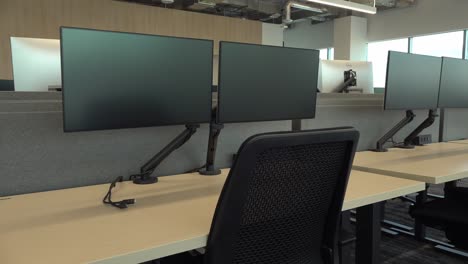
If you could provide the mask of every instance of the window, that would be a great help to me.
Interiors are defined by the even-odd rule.
[[[328,58],[328,49],[320,49],[320,59],[323,60],[327,60]]]
[[[454,32],[418,37],[414,37],[412,40],[412,48],[411,52],[417,54],[436,56],[441,56],[457,58],[463,58],[463,50],[464,34],[463,30],[458,32]]]
[[[327,48],[325,49],[320,49],[320,59],[323,60],[333,60],[334,58],[334,48]]]
[[[408,39],[404,38],[406,39],[401,39],[386,41],[370,43],[368,45],[368,61],[373,62],[373,73],[374,87],[378,87],[381,88],[385,87],[386,77],[386,73],[388,54],[389,51],[393,51],[408,52]]]
[[[329,60],[334,60],[334,48],[330,48],[328,51],[328,56]]]
[[[464,42],[465,48],[464,46],[465,50],[464,49],[465,54],[464,52],[465,58],[463,59],[468,59],[468,44],[467,46],[468,40],[468,30],[466,31],[464,31],[465,43]]]

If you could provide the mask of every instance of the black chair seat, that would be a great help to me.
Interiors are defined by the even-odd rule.
[[[434,226],[445,226],[452,223],[457,224],[461,224],[468,225],[468,205],[462,202],[453,200],[445,199],[440,199],[425,203],[423,206],[413,208],[410,214],[414,217],[423,219],[423,221],[429,223],[425,225]]]
[[[466,188],[456,188],[450,190],[445,196],[449,198],[440,199],[428,202],[422,205],[413,207],[410,211],[411,216],[422,221],[425,225],[443,230],[445,230],[447,238],[457,247],[463,249],[468,249],[468,193]]]

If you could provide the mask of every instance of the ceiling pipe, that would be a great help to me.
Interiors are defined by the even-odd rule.
[[[300,2],[294,1],[288,1],[285,7],[286,17],[284,20],[285,25],[286,24],[290,24],[294,22],[291,18],[291,11],[293,7],[299,9],[310,11],[318,13],[322,13],[326,12],[322,9],[310,6]]]

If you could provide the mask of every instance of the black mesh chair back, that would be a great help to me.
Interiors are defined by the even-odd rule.
[[[241,147],[236,160],[228,176],[217,206],[208,241],[205,263],[212,264],[254,264],[316,264],[332,262],[340,213],[359,135],[356,130],[348,128],[341,129],[262,134],[247,139]]]

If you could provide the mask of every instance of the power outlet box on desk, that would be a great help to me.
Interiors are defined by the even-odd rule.
[[[412,144],[418,146],[420,146],[430,144],[432,143],[432,137],[429,133],[428,135],[421,135],[414,138]]]

